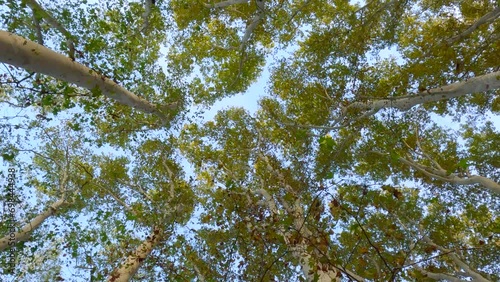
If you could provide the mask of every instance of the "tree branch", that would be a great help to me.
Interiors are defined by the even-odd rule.
[[[453,173],[447,174],[447,172],[443,170],[439,170],[431,167],[419,164],[412,160],[410,160],[400,157],[399,160],[404,163],[418,170],[431,178],[435,178],[443,181],[461,185],[465,185],[480,184],[494,193],[500,194],[500,185],[494,181],[488,178],[481,176],[475,175],[465,178],[460,177]]]
[[[34,0],[25,0],[28,5],[30,6],[33,11],[34,14],[39,13],[42,17],[46,19],[49,24],[50,24],[56,29],[66,38],[66,42],[68,49],[68,56],[74,60],[75,58],[75,48],[74,43],[72,39],[71,33],[68,31],[56,20],[45,10]],[[36,14],[34,17],[36,18]]]
[[[37,35],[37,40],[38,44],[43,45],[44,45],[43,35],[42,32],[38,16],[37,17],[36,13],[34,9],[32,9],[32,15],[34,27]]]
[[[155,226],[151,235],[146,237],[146,238],[141,245],[137,247],[133,254],[129,255],[125,260],[125,261],[120,267],[115,269],[110,275],[107,280],[109,282],[124,282],[129,281],[135,274],[144,261],[147,257],[158,244],[163,236],[162,231],[159,227]]]
[[[197,275],[198,280],[201,282],[205,282],[206,280],[203,275],[199,269],[196,265],[193,265],[193,267]]]
[[[423,236],[423,241],[428,244],[435,247],[441,251],[447,253],[447,256],[449,256],[455,264],[459,267],[464,271],[465,271],[466,275],[474,279],[473,280],[473,281],[480,282],[492,282],[483,277],[478,273],[474,271],[470,268],[468,264],[464,263],[458,256],[455,252],[447,249],[434,243],[428,236]]]
[[[241,40],[240,50],[243,51],[246,45],[246,44],[250,37],[253,32],[257,26],[260,20],[262,20],[264,16],[264,13],[261,11],[259,11],[253,18],[251,23],[247,27],[245,31],[245,33]]]
[[[12,65],[33,71],[38,73],[42,73],[85,88],[89,90],[99,90],[106,96],[122,104],[126,105],[143,112],[153,114],[166,121],[166,115],[162,112],[153,104],[122,87],[115,82],[104,75],[97,72],[87,67],[32,41],[16,35],[9,32],[0,30],[0,61]]]
[[[14,237],[11,236],[12,233],[7,235],[0,239],[0,251],[9,248],[13,246],[13,243],[9,244],[9,241],[16,243],[21,241],[25,241],[29,239],[33,231],[40,227],[40,226],[44,221],[55,213],[62,205],[66,203],[65,199],[66,198],[62,197],[51,205],[50,204],[49,208],[37,216],[32,220],[21,228],[22,229],[18,232],[13,233]]]
[[[229,6],[235,4],[240,4],[249,2],[249,0],[225,0],[227,1],[217,2],[219,3],[210,4],[206,3],[205,6],[205,7],[210,8],[221,8]]]
[[[428,277],[438,281],[443,280],[451,282],[462,282],[464,281],[460,279],[450,275],[443,273],[436,273],[425,270],[418,266],[415,266],[416,269],[423,273]]]
[[[143,24],[141,28],[141,32],[144,32],[149,26],[149,20],[152,10],[153,5],[154,7],[153,0],[145,0],[145,10],[143,14],[142,13]]]
[[[500,16],[500,6],[499,6],[479,19],[471,25],[471,26],[461,33],[446,40],[447,43],[451,45],[455,42],[460,40],[468,36],[477,29],[481,25],[490,23]]]
[[[362,277],[345,268],[346,267],[336,267],[339,269],[343,272],[345,272],[349,277],[354,279],[359,282],[364,282],[367,280]],[[377,265],[376,265],[377,267],[379,266]]]
[[[358,102],[354,102],[344,109],[344,113],[350,109],[371,110],[370,116],[384,108],[396,108],[402,111],[406,111],[415,106],[424,103],[440,101],[458,97],[473,93],[488,91],[500,88],[500,70],[492,73],[486,74],[463,81],[423,91],[415,95],[410,95],[392,98],[387,98],[374,101]]]

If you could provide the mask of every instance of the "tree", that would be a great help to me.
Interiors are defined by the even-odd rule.
[[[20,179],[23,183],[23,190],[19,191],[17,184],[13,190],[19,200],[31,193],[40,195],[32,207],[20,200],[14,209],[13,229],[7,229],[7,225],[2,225],[2,233],[7,235],[0,239],[0,248],[5,252],[13,251],[22,253],[18,256],[20,261],[18,277],[26,278],[33,271],[41,267],[44,257],[50,257],[54,256],[56,260],[63,242],[59,236],[67,234],[63,227],[67,221],[73,221],[72,214],[81,210],[85,200],[79,195],[86,185],[91,185],[91,179],[87,176],[89,169],[88,164],[90,160],[85,157],[90,152],[81,144],[82,135],[74,132],[68,126],[61,129],[43,127],[38,129],[34,128],[30,130],[30,134],[37,136],[38,145],[23,144],[15,149],[18,153],[20,172],[24,172],[24,176]],[[61,267],[56,263],[48,267],[43,276],[49,278],[57,275]],[[49,240],[39,242],[36,246],[30,245],[32,241],[42,237]],[[72,229],[78,230],[81,226],[77,223],[72,223]],[[31,159],[24,166],[22,159]]]
[[[18,178],[29,188],[20,195],[24,201],[15,218],[35,225],[17,224],[16,238],[25,241],[0,253],[3,263],[9,259],[10,250],[17,252],[17,266],[9,273],[2,273],[2,279],[49,280],[68,279],[68,271],[80,280],[137,281],[177,280],[216,281],[495,281],[499,279],[499,200],[498,123],[500,76],[498,5],[493,1],[367,1],[361,5],[345,1],[295,0],[160,1],[85,3],[78,1],[1,1],[0,60],[5,63],[0,79],[0,100],[7,112],[2,125],[0,150],[5,163],[32,173]],[[265,65],[269,66],[268,86],[256,112],[234,107],[219,111],[213,120],[201,120],[199,108],[212,106],[217,100],[243,92],[259,78]]]

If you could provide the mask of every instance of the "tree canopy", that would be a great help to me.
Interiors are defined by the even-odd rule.
[[[342,0],[192,0],[92,1],[0,0],[0,102],[2,110],[0,133],[4,188],[0,198],[4,207],[0,232],[1,281],[481,281],[500,281],[500,121],[500,6],[493,0],[346,1]],[[245,99],[258,100],[258,110],[232,106],[219,110],[213,118],[204,114],[225,99],[245,92]],[[248,90],[256,81],[268,81],[258,93]]]

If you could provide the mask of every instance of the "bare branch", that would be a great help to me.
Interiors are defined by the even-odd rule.
[[[486,177],[481,176],[477,175],[471,175],[466,178],[461,177],[453,173],[449,173],[438,165],[438,168],[431,167],[424,165],[420,164],[413,160],[400,157],[399,156],[398,160],[407,165],[423,173],[429,177],[432,178],[438,179],[442,181],[456,184],[461,185],[467,185],[480,184],[494,193],[500,194],[500,185],[494,181]],[[388,156],[388,154],[375,151],[370,152],[375,153],[381,155]],[[431,162],[435,163],[435,160],[431,160]]]
[[[166,170],[169,177],[170,183],[169,182],[170,190],[169,189],[171,199],[173,199],[175,196],[175,184],[174,182],[175,176],[174,174],[167,164],[165,158],[163,158],[162,161],[162,165],[165,169]]]
[[[154,202],[152,198],[148,195],[144,188],[137,184],[137,185],[132,183],[123,181],[119,179],[114,180],[121,184],[133,188],[132,190],[136,191],[152,202]]]
[[[197,275],[198,280],[201,282],[205,282],[206,280],[203,275],[199,269],[196,265],[193,265],[193,267]]]
[[[345,127],[343,126],[328,126],[310,125],[301,124],[285,123],[281,123],[284,125],[294,127],[305,128],[323,130],[335,130]]]
[[[424,274],[428,277],[439,281],[444,280],[450,282],[462,282],[464,281],[460,279],[450,275],[443,273],[438,273],[430,272],[421,268],[422,267],[415,266],[416,269]]]
[[[416,144],[419,149],[420,147],[420,150],[423,156],[427,159],[440,171],[444,173],[446,172],[439,164],[439,163],[432,158],[426,153],[421,145],[418,130],[418,126],[415,131],[416,140]]]
[[[135,216],[137,216],[137,213],[133,209],[114,193],[109,189],[105,188],[104,186],[100,185],[101,187],[101,189],[103,189],[114,199],[126,210],[131,213]]]
[[[260,20],[262,20],[264,16],[264,13],[261,11],[259,11],[253,18],[251,23],[247,27],[245,31],[245,33],[241,40],[240,50],[244,51],[245,46],[251,35],[257,26]]]
[[[480,275],[480,274],[474,271],[470,268],[468,264],[464,263],[458,256],[455,252],[438,245],[433,242],[429,237],[425,236],[423,236],[423,241],[428,244],[435,247],[441,251],[447,253],[447,256],[451,258],[454,263],[465,272],[466,276],[473,278],[473,281],[482,282],[491,282]],[[453,280],[448,280],[451,281],[455,281]]]
[[[343,272],[345,272],[350,278],[354,279],[359,282],[364,282],[367,280],[362,277],[345,268],[346,267],[335,267],[337,268]],[[377,267],[379,266],[377,265],[376,265]]]

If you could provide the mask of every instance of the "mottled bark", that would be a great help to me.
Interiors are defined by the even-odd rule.
[[[500,194],[500,185],[494,181],[488,178],[481,176],[476,175],[472,175],[465,177],[461,177],[453,173],[449,173],[445,170],[440,167],[436,168],[419,164],[414,161],[403,158],[399,158],[400,161],[410,166],[419,171],[432,178],[438,179],[442,181],[448,182],[460,185],[465,185],[480,184],[488,189],[494,193]]]
[[[281,198],[277,200],[284,208],[287,214],[292,215],[294,219],[293,223],[295,232],[291,232],[286,230],[278,230],[279,234],[282,236],[293,256],[299,261],[302,272],[307,281],[330,282],[340,282],[339,269],[335,266],[328,264],[324,264],[320,263],[318,258],[327,254],[320,252],[318,247],[319,243],[315,241],[316,237],[307,227],[305,223],[305,215],[299,196],[292,204]],[[269,209],[272,214],[278,216],[278,209],[274,199],[266,189],[263,187],[254,192],[260,195],[265,199],[260,203]],[[271,166],[267,156],[260,155],[266,161],[268,170],[273,172],[278,178],[280,183],[289,193],[294,194],[294,189],[287,183],[283,174]]]
[[[106,281],[110,282],[122,282],[129,281],[133,277],[140,267],[144,261],[161,239],[161,230],[157,227],[155,227],[152,234],[146,238],[146,240],[130,255],[125,259],[124,263],[113,271]]]

